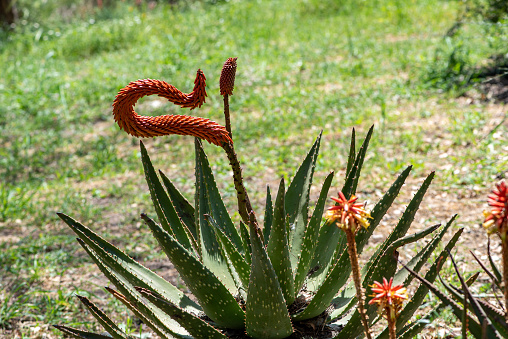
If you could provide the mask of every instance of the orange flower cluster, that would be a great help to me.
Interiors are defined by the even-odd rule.
[[[387,278],[383,278],[383,282],[382,284],[374,280],[374,284],[371,286],[372,290],[375,294],[372,295],[373,298],[369,302],[370,305],[374,304],[378,304],[380,312],[384,312],[388,309],[390,314],[385,314],[385,316],[395,319],[400,311],[402,307],[403,301],[407,299],[408,297],[406,288],[402,285],[392,286],[393,278],[390,278],[390,282],[385,279]]]
[[[120,90],[113,103],[113,112],[114,118],[118,125],[129,134],[138,137],[152,137],[173,134],[184,135],[188,135],[200,138],[219,146],[223,143],[232,142],[231,138],[225,128],[215,122],[208,119],[183,115],[166,115],[153,117],[149,116],[140,116],[134,110],[134,106],[138,100],[142,97],[150,95],[156,95],[166,98],[171,102],[184,108],[190,108],[191,110],[202,105],[205,101],[206,95],[206,77],[202,71],[198,70],[194,84],[194,88],[192,92],[187,94],[182,92],[172,85],[160,80],[147,79],[134,81],[124,88]]]
[[[351,229],[355,233],[359,226],[368,227],[369,223],[367,219],[371,218],[370,214],[365,209],[366,204],[356,202],[358,198],[353,195],[348,201],[343,193],[339,191],[339,195],[337,198],[331,197],[337,204],[329,208],[325,214],[325,217],[328,222],[335,222],[338,227],[341,228]]]
[[[237,62],[236,64],[237,57],[233,58],[228,58],[224,64],[221,72],[220,79],[220,94],[224,96],[225,95],[232,95],[233,93],[235,78],[236,74]]]
[[[508,231],[508,187],[505,181],[500,181],[496,186],[488,197],[488,203],[491,207],[491,211],[484,211],[485,220],[484,221],[483,226],[487,231],[489,235],[491,234],[498,233],[505,242]]]

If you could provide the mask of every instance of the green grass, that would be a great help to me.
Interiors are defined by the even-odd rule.
[[[162,260],[153,240],[139,221],[139,212],[152,212],[141,169],[137,141],[118,129],[112,118],[111,105],[118,90],[137,78],[155,78],[164,80],[187,92],[192,89],[195,72],[200,67],[207,75],[208,97],[205,106],[189,113],[169,104],[154,109],[155,98],[142,99],[136,107],[141,114],[194,114],[223,122],[218,80],[222,63],[230,56],[239,56],[235,91],[230,101],[235,142],[255,207],[261,212],[266,183],[274,184],[282,176],[290,177],[320,130],[324,130],[324,140],[318,165],[317,186],[329,170],[344,171],[350,131],[354,125],[362,136],[371,124],[377,125],[360,189],[368,196],[386,188],[398,171],[413,163],[417,179],[437,169],[436,192],[486,192],[496,178],[505,177],[508,166],[506,124],[491,132],[500,119],[501,108],[480,102],[471,106],[456,98],[456,93],[444,74],[451,69],[449,56],[454,48],[461,52],[459,63],[479,62],[497,50],[500,44],[482,40],[479,28],[472,27],[456,40],[442,39],[445,32],[454,23],[457,2],[436,0],[391,0],[381,1],[283,0],[265,1],[194,2],[174,7],[161,4],[154,10],[138,9],[126,3],[102,11],[83,5],[68,12],[36,2],[29,16],[11,32],[0,34],[0,171],[0,278],[0,297],[6,301],[0,309],[0,328],[9,336],[32,337],[31,328],[56,323],[89,328],[88,318],[71,295],[83,289],[104,298],[101,286],[81,281],[79,272],[100,275],[80,251],[71,232],[54,216],[57,211],[65,212],[90,225],[143,262]],[[170,136],[145,142],[156,167],[163,169],[189,198],[193,195],[193,146],[191,137]],[[205,146],[231,211],[234,207],[235,196],[227,159],[218,147]],[[108,301],[120,319],[129,319],[118,303]]]

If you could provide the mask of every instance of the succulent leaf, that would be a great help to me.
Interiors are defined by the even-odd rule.
[[[111,336],[107,336],[99,334],[88,332],[82,331],[72,328],[66,326],[58,325],[54,325],[52,326],[56,328],[62,332],[72,337],[72,338],[81,339],[111,339]]]
[[[251,271],[246,306],[246,334],[253,338],[258,339],[285,338],[294,332],[282,291],[272,264],[265,250],[258,232],[259,228],[255,225],[251,215],[251,221],[249,225],[252,250],[252,258]]]
[[[414,217],[427,190],[431,183],[433,178],[434,178],[435,172],[431,172],[427,178],[424,181],[408,205],[402,216],[394,229],[383,243],[381,246],[379,246],[364,267],[368,269],[372,264],[376,257],[377,258],[379,254],[385,251],[388,246],[401,237],[405,235],[414,219]]]
[[[124,294],[123,297],[128,299],[130,303],[125,305],[130,308],[129,306],[133,307],[133,312],[139,312],[146,318],[140,317],[145,324],[154,330],[160,337],[165,339],[173,336],[180,337],[187,334],[187,331],[170,318],[153,304],[143,302],[141,295],[135,289],[132,283],[122,276],[109,268],[90,247],[85,244],[84,241],[78,238],[79,243],[93,260],[106,277]],[[192,313],[197,311],[188,307],[187,307]],[[136,282],[134,278],[131,282]],[[116,292],[115,296],[120,293]],[[110,291],[111,289],[105,288]]]
[[[161,294],[167,299],[194,313],[201,311],[201,307],[189,298],[182,292],[158,275],[137,262],[120,250],[106,241],[89,229],[73,219],[62,213],[57,214],[98,256],[106,266],[120,275],[133,284],[151,289]]]
[[[210,204],[211,198],[209,189],[206,181],[211,178],[205,174],[209,168],[207,161],[203,162],[203,157],[201,156],[202,148],[201,144],[196,137],[195,147],[196,149],[196,199],[198,200],[196,208],[197,215],[195,220],[198,220],[200,238],[201,258],[202,263],[221,280],[224,285],[232,294],[236,293],[237,287],[234,279],[230,273],[227,260],[223,255],[220,244],[215,236],[215,232],[209,224],[207,220],[207,216],[211,216],[218,224],[223,217],[219,220],[215,219],[218,213],[214,213]],[[231,232],[226,232],[226,228],[224,224],[219,224],[228,235]]]
[[[288,216],[288,220],[291,230],[289,234],[290,238],[291,252],[291,268],[295,271],[301,250],[304,235],[308,220],[308,209],[310,189],[312,184],[313,176],[319,150],[322,133],[321,131],[291,182],[287,190],[285,201],[285,209]]]
[[[488,242],[487,249],[489,262],[492,269],[492,272],[495,276],[498,282],[504,281],[503,280],[502,275],[500,271],[494,262],[494,261],[492,258],[490,251],[490,237],[488,238]]]
[[[175,237],[187,250],[193,250],[189,236],[188,231],[186,231],[172,203],[160,182],[143,143],[140,140],[141,158],[146,179],[149,189],[153,204],[162,227],[169,233],[175,236]]]
[[[445,305],[450,306],[455,316],[461,319],[463,314],[463,308],[456,302],[438,289],[437,287],[414,271],[402,264],[405,268],[419,280],[422,284],[426,286],[428,290],[432,291],[434,295],[440,299]],[[475,319],[468,315],[468,319],[469,331],[477,338],[482,338],[482,329],[480,325]]]
[[[179,273],[186,285],[198,301],[204,312],[215,322],[220,326],[238,329],[243,328],[244,324],[244,313],[234,298],[229,292],[222,282],[202,263],[193,255],[180,244],[167,232],[145,215],[141,215],[150,228],[155,237],[164,251]],[[225,273],[230,274],[227,270]]]
[[[229,258],[233,266],[235,271],[238,275],[242,285],[244,289],[248,286],[249,282],[250,266],[246,261],[244,257],[239,253],[235,246],[232,242],[223,231],[219,228],[214,220],[210,217],[208,220],[210,224],[213,228],[217,236]]]
[[[302,250],[301,254],[299,255],[300,259],[298,263],[295,279],[295,291],[298,292],[301,288],[311,268],[311,261],[313,258],[319,234],[319,227],[321,223],[328,193],[334,176],[334,172],[331,172],[326,178],[322,188],[315,208],[307,226],[303,241]]]
[[[291,266],[290,256],[286,225],[285,198],[285,189],[284,180],[282,177],[279,187],[278,193],[276,198],[274,212],[272,228],[270,234],[270,238],[266,250],[267,254],[270,259],[274,270],[276,274],[287,304],[288,305],[292,304],[295,298],[295,293],[293,276]]]
[[[206,322],[194,315],[186,312],[172,303],[166,300],[160,295],[152,291],[142,288],[137,288],[138,291],[151,302],[156,305],[173,319],[179,322],[194,338],[225,339],[228,338],[212,326]]]
[[[90,312],[110,335],[115,339],[127,339],[132,337],[125,334],[110,318],[93,303],[86,297],[77,295],[77,296],[82,303]]]
[[[407,266],[419,273],[421,268],[427,261],[441,241],[443,237],[457,217],[459,215],[454,215],[440,231],[439,233],[435,235],[431,241],[420,251],[407,263]],[[394,278],[393,283],[397,285],[400,284],[407,286],[411,283],[414,278],[406,269],[401,269],[395,274]]]
[[[264,225],[263,232],[264,236],[264,240],[265,246],[268,242],[268,240],[270,236],[270,234],[273,218],[273,204],[272,204],[270,188],[271,187],[267,186],[267,192],[265,208]]]
[[[246,226],[241,220],[240,223],[240,232],[242,239],[242,241],[246,250],[245,255],[245,259],[248,265],[250,266],[252,261],[251,258],[252,252],[249,231]]]
[[[108,287],[104,288],[133,312],[135,316],[139,318],[142,322],[155,331],[158,336],[165,339],[170,339],[170,337],[157,326],[153,323],[151,319],[145,315],[144,309],[139,309],[142,303],[138,303],[138,307],[130,302],[129,301],[126,296],[123,295],[117,291]],[[162,327],[172,336],[183,337],[176,334],[169,330],[166,325]],[[168,315],[164,313],[165,317]]]
[[[347,176],[342,192],[348,200],[352,195],[356,194],[356,190],[367,149],[373,132],[374,126],[371,126],[362,145],[359,150],[354,163],[347,175]],[[351,154],[348,155],[351,157]]]
[[[397,329],[402,328],[407,321],[409,321],[413,315],[421,305],[429,290],[425,285],[421,284],[400,313],[396,325]],[[455,245],[463,231],[462,228],[455,233],[427,272],[425,276],[426,281],[433,283],[444,264],[445,260],[448,255],[446,249],[452,249]],[[388,331],[387,329],[380,334],[380,338],[388,338]],[[454,219],[453,217],[447,225],[450,225]]]
[[[320,229],[314,256],[310,266],[314,272],[307,278],[307,288],[313,292],[317,291],[323,283],[330,271],[337,261],[337,259],[333,256],[339,256],[346,252],[346,238],[345,233],[341,231],[338,227],[333,227],[329,222],[324,222],[323,226]]]
[[[355,161],[356,156],[355,145],[356,143],[355,130],[356,129],[352,128],[352,134],[351,138],[350,149],[348,155],[348,159],[346,169],[346,175],[345,179],[347,180],[349,174],[352,168]]]
[[[376,204],[371,212],[371,218],[370,223],[368,228],[361,228],[356,236],[357,240],[358,248],[358,253],[361,253],[364,247],[367,243],[370,237],[386,213],[393,203],[395,199],[398,195],[400,191],[412,169],[412,166],[408,166],[397,178],[390,188]]]
[[[442,303],[441,303],[429,312],[419,319],[415,321],[408,324],[398,332],[398,339],[411,339],[418,335],[422,330],[436,319],[440,317],[442,313],[447,307]],[[388,330],[387,328],[386,330],[376,337],[376,339],[387,338],[388,334],[384,335],[385,331],[387,334]]]
[[[488,338],[501,338],[501,335],[494,326],[491,320],[487,315],[485,311],[476,298],[472,294],[464,280],[452,256],[450,251],[447,251],[449,255],[456,273],[462,286],[463,291],[477,318],[482,325],[487,331],[486,333]],[[507,336],[502,336],[505,338]]]
[[[202,181],[201,182],[202,188],[206,190],[207,203],[210,210],[210,214],[217,223],[217,224],[236,246],[240,253],[244,253],[243,243],[237,231],[225,206],[216,184],[213,173],[212,171],[200,140],[196,138],[196,157],[199,157],[199,166],[196,162],[196,166],[201,168]]]
[[[194,208],[189,202],[174,185],[168,177],[159,169],[159,174],[165,187],[168,194],[178,215],[187,228],[190,230],[194,239],[198,239],[198,235],[197,232],[194,218],[195,212]]]

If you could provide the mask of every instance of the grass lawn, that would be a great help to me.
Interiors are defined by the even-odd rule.
[[[447,65],[447,56],[460,42],[443,37],[457,18],[457,2],[440,0],[275,0],[271,1],[235,0],[215,3],[194,1],[182,6],[159,5],[152,9],[122,2],[114,9],[98,10],[84,4],[44,10],[44,2],[35,1],[13,32],[0,33],[0,338],[57,338],[60,334],[49,325],[58,324],[101,331],[73,294],[89,295],[129,330],[140,331],[133,317],[101,288],[108,283],[77,243],[73,234],[54,214],[61,211],[83,222],[150,268],[179,284],[139,215],[143,212],[154,215],[140,160],[138,141],[120,130],[113,120],[111,106],[117,92],[131,81],[146,78],[163,79],[185,92],[191,92],[196,69],[201,68],[207,77],[207,103],[194,111],[183,110],[156,97],[141,98],[135,110],[142,115],[192,114],[224,123],[218,85],[221,66],[228,57],[239,57],[234,95],[230,99],[235,147],[243,165],[245,180],[258,215],[262,214],[267,183],[274,189],[282,175],[289,179],[321,130],[324,136],[315,180],[316,189],[332,169],[338,173],[334,187],[341,187],[352,126],[361,141],[372,124],[376,127],[359,187],[359,195],[374,202],[405,166],[413,165],[413,172],[394,208],[380,226],[378,241],[390,230],[417,187],[432,170],[438,175],[416,218],[415,228],[446,221],[457,212],[460,216],[454,227],[466,227],[456,258],[469,270],[474,270],[469,248],[484,256],[486,239],[480,224],[487,194],[495,181],[508,176],[507,106],[479,100],[473,89],[466,95],[443,82],[428,81]],[[169,136],[144,141],[155,166],[163,170],[190,200],[194,193],[193,141],[191,137]],[[497,45],[483,38],[481,28],[471,25],[464,30],[461,53],[470,63],[479,63],[496,52]],[[235,210],[235,192],[227,159],[218,146],[204,146],[230,211]],[[428,330],[434,336],[454,334],[452,316]],[[411,248],[400,255],[403,261],[414,255]]]

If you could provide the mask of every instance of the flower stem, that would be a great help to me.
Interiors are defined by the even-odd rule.
[[[389,333],[389,338],[392,339],[396,339],[396,319],[393,318],[391,312],[392,314],[392,311],[390,307],[388,305],[385,309],[385,310],[387,317]]]
[[[242,170],[236,154],[232,143],[223,143],[222,146],[226,153],[233,171],[233,177],[235,188],[237,192],[238,209],[241,217],[245,224],[249,224],[250,221],[249,214],[253,213],[253,219],[256,225],[258,224],[248,196],[247,192],[243,183]]]
[[[504,242],[502,239],[502,243],[503,271],[503,276],[505,307],[505,316],[508,322],[508,243],[505,238]]]
[[[368,317],[365,310],[364,305],[364,292],[361,283],[360,271],[358,261],[358,256],[357,252],[355,236],[352,230],[348,228],[343,228],[346,234],[348,247],[348,252],[350,259],[352,268],[353,276],[356,292],[356,296],[358,300],[358,310],[360,314],[362,323],[364,327],[364,331],[367,339],[371,339],[371,335],[368,323]]]
[[[232,134],[230,118],[228,93],[227,95],[226,93],[223,98],[224,102],[224,109],[225,121],[225,125],[226,129],[229,134],[229,135],[232,140]]]

